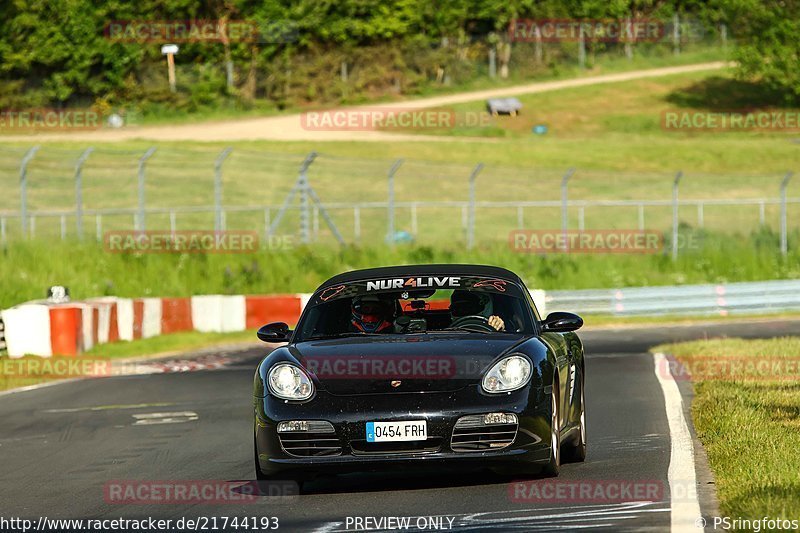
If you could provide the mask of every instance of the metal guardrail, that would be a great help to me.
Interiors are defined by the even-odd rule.
[[[800,310],[800,280],[771,281],[673,286],[639,287],[635,288],[562,291],[547,291],[545,299],[547,311],[572,311],[577,313],[628,316],[691,315],[723,315],[741,313],[762,313]]]

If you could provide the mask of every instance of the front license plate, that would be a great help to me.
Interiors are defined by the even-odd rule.
[[[398,422],[366,422],[366,430],[367,442],[408,441],[427,440],[427,426],[426,421],[400,421]]]

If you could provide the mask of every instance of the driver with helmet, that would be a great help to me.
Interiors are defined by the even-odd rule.
[[[493,309],[492,300],[489,294],[483,292],[463,290],[454,290],[451,296],[449,307],[454,323],[465,317],[472,316],[482,317],[487,320],[488,325],[498,331],[505,331],[504,321],[498,316],[492,314]]]
[[[364,295],[353,298],[351,306],[351,325],[357,331],[368,333],[379,333],[388,332],[393,326],[394,304],[388,300],[382,299],[375,295]]]

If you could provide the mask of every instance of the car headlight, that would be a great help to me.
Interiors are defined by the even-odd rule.
[[[304,400],[310,398],[313,392],[313,385],[310,379],[306,373],[298,367],[292,364],[284,363],[278,363],[271,368],[268,374],[268,380],[270,391],[279,398],[290,400]]]
[[[531,365],[528,359],[521,355],[512,355],[502,359],[493,366],[485,375],[482,381],[482,386],[485,391],[491,393],[499,393],[512,391],[520,388],[524,386],[529,382],[531,375]]]

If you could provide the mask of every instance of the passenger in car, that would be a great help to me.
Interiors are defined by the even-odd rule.
[[[490,295],[483,292],[464,290],[454,290],[451,296],[450,303],[450,311],[453,318],[452,324],[457,324],[459,320],[469,316],[476,316],[485,318],[490,326],[498,331],[505,331],[505,325],[503,320],[498,316],[492,314],[493,310],[492,299]]]

